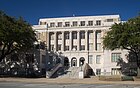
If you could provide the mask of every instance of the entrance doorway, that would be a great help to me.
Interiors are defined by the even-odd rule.
[[[71,67],[73,67],[77,66],[77,60],[74,56],[71,61]]]

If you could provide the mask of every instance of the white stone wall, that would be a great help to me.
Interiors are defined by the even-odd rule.
[[[70,67],[71,65],[71,61],[74,56],[77,60],[77,65],[75,66],[79,67],[80,66],[79,63],[80,63],[79,60],[81,57],[85,58],[85,63],[89,63],[88,58],[89,55],[91,55],[93,56],[93,60],[92,64],[89,64],[93,70],[96,75],[96,69],[101,69],[101,73],[105,72],[109,72],[107,73],[111,74],[111,69],[114,68],[119,68],[119,66],[115,66],[118,64],[114,62],[111,62],[111,54],[116,52],[117,53],[121,53],[121,57],[125,59],[125,55],[127,52],[128,51],[120,50],[111,51],[109,50],[103,50],[102,45],[102,39],[104,36],[106,31],[108,31],[112,24],[113,25],[114,23],[118,23],[120,22],[120,18],[119,15],[104,15],[102,16],[87,16],[73,17],[69,17],[51,18],[47,18],[39,19],[39,25],[43,25],[47,25],[47,32],[46,30],[47,34],[48,32],[47,39],[48,37],[47,46],[50,50],[50,45],[54,45],[54,51],[57,51],[57,48],[56,50],[58,44],[61,44],[61,50],[57,52],[62,52],[62,55],[68,58],[69,59]],[[66,39],[65,41],[64,33],[67,32],[77,32],[77,38],[79,39],[72,39],[71,35],[69,35],[69,39]],[[81,39],[80,41],[80,34],[78,37],[78,33],[81,31],[85,31],[85,39]],[[96,40],[96,33],[97,31],[101,31],[101,38]],[[101,60],[99,64],[96,63],[96,57],[97,55],[101,55]],[[101,50],[96,50],[97,43],[101,43]],[[74,27],[72,26],[72,22],[77,20],[78,26]],[[93,50],[90,50],[88,49],[89,43],[93,43]],[[57,33],[62,33],[61,36],[62,36],[62,40],[58,40]],[[85,50],[80,50],[78,45],[85,45]],[[54,33],[54,40],[51,40],[49,33]],[[73,50],[72,47],[72,42],[73,40],[73,45],[77,45],[77,48],[77,50]],[[97,20],[101,20],[101,25],[97,26],[96,23]],[[85,21],[85,26],[80,26],[80,21]],[[93,21],[93,26],[88,26],[88,21]],[[93,39],[91,39],[88,37],[86,37],[87,36],[89,36],[89,33],[90,31],[94,33],[91,34]],[[64,46],[65,46],[68,45],[70,49],[68,50],[70,51],[65,51]],[[58,27],[57,23],[59,22],[62,22],[63,27]],[[70,26],[69,27],[65,27],[65,22],[70,22]],[[51,22],[55,23],[55,25],[54,27],[50,27],[50,23],[53,23]],[[113,19],[113,22],[107,22],[107,19]],[[41,26],[35,26],[33,27],[35,30],[39,28]],[[126,61],[127,63],[127,60],[123,60]]]

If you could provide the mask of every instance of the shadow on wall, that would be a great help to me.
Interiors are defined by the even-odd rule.
[[[93,70],[89,65],[89,64],[86,63],[84,70],[84,74],[85,78],[89,78],[91,76],[95,76],[95,74]]]
[[[135,56],[134,53],[130,52],[128,53],[130,54],[125,55],[127,60],[128,61],[124,61],[125,57],[124,59],[122,58],[118,59],[117,66],[120,66],[121,67],[120,71],[121,70],[122,75],[133,76],[137,76],[137,70],[138,66],[137,65],[137,61]]]

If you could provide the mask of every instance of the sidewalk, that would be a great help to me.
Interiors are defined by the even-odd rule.
[[[79,79],[65,78],[57,78],[53,79],[41,78],[0,78],[0,82],[17,82],[32,83],[45,83],[50,84],[48,83],[55,84],[139,84],[140,86],[140,81],[101,81],[97,79],[91,78]]]

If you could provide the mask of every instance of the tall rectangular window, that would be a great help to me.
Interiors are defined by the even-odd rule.
[[[85,32],[83,31],[81,32],[80,33],[80,37],[81,39],[85,39]]]
[[[72,37],[73,39],[77,39],[77,32],[72,32]]]
[[[73,26],[77,26],[78,22],[77,24],[77,21],[73,21]]]
[[[101,49],[101,43],[97,43],[97,48],[96,46],[97,51],[101,51],[102,47]]]
[[[101,24],[101,20],[97,20],[96,22],[96,26],[100,26]]]
[[[62,40],[62,34],[60,32],[58,35],[58,40]]]
[[[99,29],[97,32],[96,30],[96,35],[97,39],[101,39],[101,31]]]
[[[85,45],[81,45],[80,50],[85,50]]]
[[[111,56],[111,61],[113,62],[117,62],[119,58],[120,60],[121,56],[121,53],[112,53]]]
[[[93,49],[93,43],[89,43],[89,50],[92,51]]]
[[[69,32],[66,32],[65,35],[65,39],[69,39]]]
[[[88,21],[88,26],[93,26],[93,21]]]
[[[58,51],[61,50],[61,44],[58,44]]]
[[[89,63],[89,64],[93,64],[93,55],[89,55],[88,57],[89,61],[88,59]]]
[[[53,52],[54,48],[54,45],[51,45],[51,49]]]
[[[50,27],[55,27],[55,23],[53,21],[51,24],[50,22]]]
[[[96,69],[96,75],[101,75],[101,69]]]
[[[93,32],[89,32],[89,39],[93,39]]]
[[[80,24],[80,26],[85,26],[85,21],[81,21]]]
[[[58,27],[62,27],[62,22],[58,22],[57,28]]]
[[[65,46],[65,51],[69,51],[69,46]]]
[[[70,26],[70,22],[65,22],[65,27],[69,27]]]
[[[100,64],[101,62],[101,55],[97,55],[96,58],[96,64]]]
[[[51,36],[51,40],[54,40],[54,34],[49,35]]]
[[[77,50],[77,46],[75,44],[72,49],[73,49]]]

